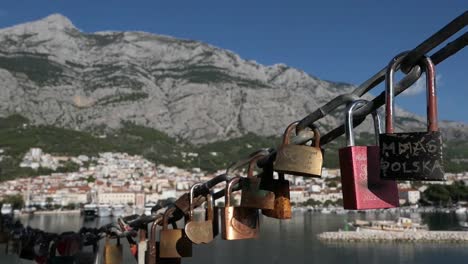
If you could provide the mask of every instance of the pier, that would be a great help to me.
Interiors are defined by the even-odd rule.
[[[318,235],[318,239],[325,242],[337,241],[344,242],[374,242],[378,241],[385,242],[420,242],[443,243],[468,243],[468,232],[462,231],[407,231],[403,232],[393,231],[369,231],[349,231],[325,232]]]

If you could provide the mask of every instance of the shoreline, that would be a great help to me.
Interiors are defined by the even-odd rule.
[[[394,231],[339,231],[337,232],[324,232],[317,235],[318,239],[323,242],[341,242],[345,243],[364,242],[404,242],[413,243],[417,242],[438,243],[444,243],[448,242],[453,243],[468,243],[468,231],[406,231],[402,232]]]

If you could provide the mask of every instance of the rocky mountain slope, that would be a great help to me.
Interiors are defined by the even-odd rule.
[[[44,19],[7,28],[0,30],[0,116],[18,113],[38,124],[45,124],[81,130],[100,128],[119,128],[123,120],[162,131],[173,137],[182,138],[198,144],[238,137],[250,133],[261,135],[280,135],[288,123],[303,117],[336,96],[354,89],[352,85],[323,81],[300,70],[281,64],[266,66],[240,58],[235,53],[195,41],[185,40],[142,32],[107,32],[85,33],[76,28],[65,16],[54,14]],[[441,122],[445,137],[468,139],[468,130],[465,123]],[[398,125],[406,129],[424,127],[424,118],[400,109]],[[341,114],[337,113],[320,122],[324,132],[342,122]],[[370,123],[360,129],[371,131]]]

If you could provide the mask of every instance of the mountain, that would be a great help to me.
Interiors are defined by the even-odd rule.
[[[121,128],[123,121],[130,121],[136,125],[148,127],[167,133],[170,137],[179,138],[197,144],[202,144],[239,137],[250,133],[258,135],[280,135],[288,123],[303,117],[339,94],[346,93],[353,89],[352,85],[321,80],[302,71],[283,64],[266,66],[241,58],[235,53],[200,42],[141,32],[106,32],[85,33],[76,28],[70,20],[59,14],[53,14],[41,20],[0,29],[0,116],[20,114],[35,123],[80,130],[109,129]],[[425,118],[400,109],[398,113],[398,128],[414,130],[425,126]],[[440,122],[445,138],[468,139],[468,130],[466,124],[454,122]],[[323,133],[341,123],[343,119],[340,111],[320,121]],[[372,131],[370,124],[365,124],[360,130]]]

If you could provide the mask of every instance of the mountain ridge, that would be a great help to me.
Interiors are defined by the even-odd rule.
[[[288,123],[305,116],[338,95],[351,91],[355,86],[340,82],[325,81],[304,72],[281,63],[267,66],[243,58],[233,52],[197,41],[181,39],[139,31],[103,31],[91,33],[82,32],[67,18],[59,14],[53,14],[43,19],[0,29],[0,81],[4,84],[0,89],[0,115],[22,114],[34,123],[52,125],[80,130],[88,130],[103,126],[113,129],[121,127],[122,121],[131,121],[138,125],[147,126],[164,132],[171,136],[186,139],[198,145],[238,137],[249,133],[268,136],[281,134]],[[421,129],[424,125],[424,118],[398,108],[398,128]],[[465,123],[440,121],[444,137],[468,139],[468,132]],[[342,113],[336,112],[319,121],[319,126],[326,131],[343,122]],[[359,130],[372,132],[370,123],[366,123]]]

